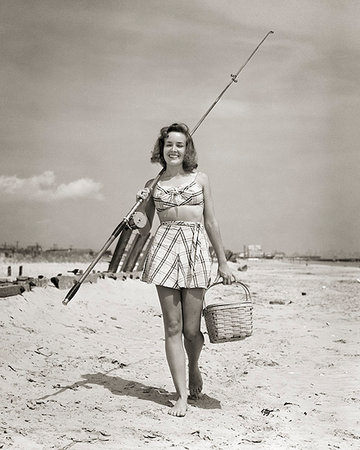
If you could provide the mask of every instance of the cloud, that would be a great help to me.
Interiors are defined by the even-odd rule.
[[[23,200],[30,200],[44,202],[50,202],[67,199],[90,198],[102,200],[103,196],[100,191],[103,185],[88,178],[82,178],[68,183],[56,185],[56,179],[55,174],[51,171],[45,171],[44,173],[28,178],[21,178],[15,175],[11,176],[0,175],[0,195]]]

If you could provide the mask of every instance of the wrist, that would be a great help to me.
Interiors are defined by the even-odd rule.
[[[227,260],[225,259],[221,260],[218,260],[218,265],[220,266],[227,265]]]

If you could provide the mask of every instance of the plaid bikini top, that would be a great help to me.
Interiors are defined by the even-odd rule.
[[[161,186],[159,181],[157,184],[153,193],[153,198],[156,209],[159,212],[164,211],[172,207],[187,205],[200,206],[204,205],[203,187],[196,181],[197,175],[196,172],[195,178],[189,183],[185,185],[184,184],[176,187],[168,186]]]

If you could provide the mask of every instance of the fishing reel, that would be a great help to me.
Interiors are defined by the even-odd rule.
[[[127,222],[127,226],[131,229],[133,230],[140,229],[145,227],[147,223],[147,216],[143,213],[138,211],[134,213],[133,213]]]

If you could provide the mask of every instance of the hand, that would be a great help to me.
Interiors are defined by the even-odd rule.
[[[149,196],[151,192],[151,190],[147,187],[144,188],[137,192],[136,197],[137,202],[139,199],[146,200]]]
[[[234,275],[231,271],[227,263],[226,262],[221,264],[220,264],[218,268],[218,276],[220,276],[223,280],[223,284],[225,284],[226,285],[231,284],[236,281],[236,279]]]

